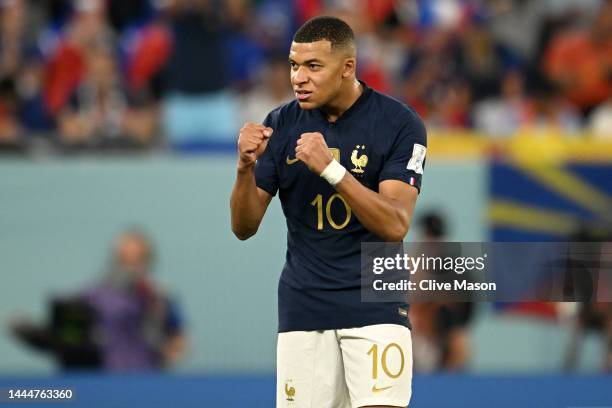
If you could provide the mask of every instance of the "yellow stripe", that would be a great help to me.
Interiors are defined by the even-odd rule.
[[[550,165],[539,165],[530,161],[528,162],[519,162],[519,166],[527,175],[550,188],[558,194],[583,207],[588,209],[597,214],[604,219],[612,220],[612,200],[604,193],[599,191],[583,180],[568,171],[556,166]]]
[[[594,139],[588,134],[574,135],[570,137],[551,131],[535,131],[523,130],[508,138],[489,137],[485,134],[466,131],[445,131],[438,129],[428,129],[428,159],[453,160],[473,160],[479,158],[486,158],[490,155],[501,155],[521,160],[528,160],[536,162],[562,163],[568,161],[584,163],[612,163],[612,140],[606,139]]]
[[[579,224],[574,216],[558,211],[552,211],[548,209],[532,207],[517,203],[506,201],[493,200],[490,205],[489,210],[489,218],[492,223],[501,226],[506,226],[533,231],[558,235],[567,235],[575,231]]]

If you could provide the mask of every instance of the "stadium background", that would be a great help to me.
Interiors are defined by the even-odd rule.
[[[309,16],[329,12],[350,20],[358,35],[360,76],[369,84],[415,106],[429,126],[429,150],[425,178],[415,218],[434,210],[446,217],[451,241],[542,241],[567,239],[581,227],[593,227],[604,236],[612,215],[612,21],[603,19],[601,36],[608,35],[601,55],[571,55],[565,37],[591,31],[607,2],[558,0],[309,1],[305,0],[121,2],[109,1],[52,1],[41,3],[14,0],[2,2],[0,122],[0,265],[0,321],[4,326],[17,311],[44,319],[49,296],[73,291],[95,278],[105,264],[113,237],[128,226],[139,225],[153,238],[157,251],[155,276],[180,303],[190,344],[186,357],[166,373],[90,374],[63,376],[51,361],[22,347],[4,330],[0,336],[0,387],[22,384],[76,384],[80,402],[93,406],[169,405],[173,400],[184,406],[272,406],[276,317],[276,283],[284,259],[285,227],[279,203],[275,199],[257,236],[245,243],[234,239],[229,227],[229,197],[235,173],[235,138],[244,119],[258,120],[281,99],[291,98],[284,58],[292,31]],[[605,336],[591,332],[584,341],[577,376],[562,371],[574,321],[553,308],[516,311],[480,304],[469,330],[472,355],[465,372],[450,374],[436,371],[415,376],[414,406],[519,406],[601,406],[612,403],[612,379],[603,372]],[[578,77],[584,73],[581,62],[607,58],[607,76],[591,90],[560,86],[563,67],[574,68]],[[120,95],[103,118],[92,116],[97,104],[82,96],[97,79]],[[406,239],[420,239],[416,226]]]

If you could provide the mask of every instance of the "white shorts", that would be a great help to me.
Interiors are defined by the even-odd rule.
[[[380,406],[407,407],[411,396],[412,368],[412,346],[410,330],[406,327],[394,324],[381,324],[356,328],[320,331],[299,331],[280,333],[278,337],[277,352],[277,408],[356,408],[375,405]]]

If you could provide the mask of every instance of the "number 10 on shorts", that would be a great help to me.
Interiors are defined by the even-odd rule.
[[[403,351],[401,347],[396,343],[390,343],[384,348],[380,357],[380,364],[384,373],[389,377],[393,379],[400,377],[404,369],[405,363],[405,359]],[[373,345],[368,352],[367,355],[372,355],[372,378],[376,380],[378,377],[379,357],[378,350],[378,344],[373,344]],[[388,365],[389,351],[397,348],[397,352],[399,352],[400,362],[400,367],[398,371],[394,373],[389,369]]]

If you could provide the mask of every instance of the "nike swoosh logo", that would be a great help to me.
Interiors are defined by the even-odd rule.
[[[297,162],[298,161],[300,160],[296,158],[292,159],[290,159],[288,155],[286,159],[286,164],[289,165],[291,165]]]
[[[393,385],[385,387],[379,388],[375,387],[377,386],[375,385],[372,386],[372,391],[373,393],[377,393],[388,389],[393,387]]]

